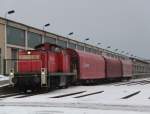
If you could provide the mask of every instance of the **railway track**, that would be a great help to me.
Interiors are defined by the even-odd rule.
[[[24,98],[37,95],[44,94],[44,93],[48,93],[48,91],[45,91],[47,92],[43,91],[39,92],[27,93],[21,92],[15,89],[16,88],[9,87],[9,85],[8,85],[4,87],[0,87],[0,99],[8,98],[9,97],[20,98]],[[99,91],[91,93],[88,93],[86,94],[87,91],[77,91],[79,92],[68,93],[55,96],[51,97],[48,98],[61,98],[75,95],[79,95],[75,97],[72,98],[80,98],[93,95],[99,94],[105,92],[103,91]],[[110,84],[110,83],[107,85],[119,86],[125,85],[126,86],[141,85],[143,85],[150,84],[150,79],[145,79],[141,80],[134,80],[127,82],[117,82]],[[49,91],[49,92],[53,92],[51,91]],[[104,84],[106,85],[108,84]],[[130,98],[130,95],[129,96]]]
[[[2,95],[0,95],[0,98],[6,98],[15,96],[23,94],[22,92],[18,93],[14,93]]]
[[[43,94],[47,92],[48,91],[44,92],[46,91],[37,92],[27,93],[20,91],[15,88],[11,87],[8,85],[7,85],[3,87],[0,87],[0,98],[1,100],[5,98],[11,97],[22,98],[36,95],[41,94]]]
[[[19,96],[14,97],[16,98],[24,98],[33,96],[38,95],[44,94],[50,92],[48,91],[40,91],[42,92],[37,92],[25,93]]]
[[[139,91],[135,92],[121,98],[122,99],[127,99],[132,97],[140,93],[142,91]]]
[[[65,94],[52,97],[49,98],[59,98],[66,97],[79,94],[86,92],[87,91],[79,91],[81,92],[77,92]]]
[[[149,84],[150,82],[150,80],[149,79],[145,79],[143,80],[133,81],[127,82],[123,82],[112,84],[115,86],[127,85],[128,86],[135,85],[139,85],[137,84],[142,85]]]
[[[1,81],[0,82],[1,87],[2,86],[9,85],[9,80],[3,80]]]
[[[82,95],[74,97],[75,98],[80,98],[93,95],[99,94],[105,92],[103,91],[97,91],[99,92],[95,92]]]
[[[8,94],[13,93],[15,93],[19,91],[14,88],[9,86],[11,85],[5,85],[7,86],[0,87],[0,95]]]
[[[140,81],[136,83],[127,84],[127,86],[138,85],[145,85],[150,83],[150,81],[146,80],[142,81]]]
[[[17,92],[15,93],[9,93],[0,95],[0,99],[2,100],[2,99],[11,97],[18,98],[24,98],[28,97],[42,94],[46,93],[48,92],[43,92],[37,93],[39,92],[33,93],[27,93],[21,92]]]

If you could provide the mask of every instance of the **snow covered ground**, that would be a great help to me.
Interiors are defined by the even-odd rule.
[[[21,114],[19,113],[26,114],[121,114],[149,114],[150,112],[150,83],[148,82],[145,82],[141,83],[121,84],[123,85],[115,84],[102,85],[92,86],[82,86],[70,87],[67,89],[62,89],[39,95],[30,96],[26,97],[21,97],[24,95],[19,95],[11,97],[4,98],[0,98],[0,114]],[[78,94],[72,95],[58,98],[60,97],[57,96],[73,93],[77,92],[81,92]],[[92,93],[96,93],[94,94],[92,96]],[[136,94],[134,95],[132,97],[132,94]],[[130,97],[127,95],[131,95]],[[86,96],[81,96],[84,95]],[[125,97],[124,99],[122,98]]]
[[[26,108],[20,107],[3,107],[1,108],[0,109],[0,114],[149,114],[149,112],[141,112],[125,111],[109,110],[97,110],[83,109],[67,108],[62,108],[50,107],[44,108],[46,107],[35,107],[37,108],[29,107],[24,107]]]
[[[9,80],[9,77],[8,76],[0,75],[0,81],[7,80]]]
[[[8,85],[9,85],[9,77],[8,76],[0,75],[0,87],[2,87]]]

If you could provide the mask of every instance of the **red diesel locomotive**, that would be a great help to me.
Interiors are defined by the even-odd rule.
[[[30,50],[20,51],[18,57],[19,55],[19,60],[17,60],[16,69],[17,70],[11,70],[10,74],[10,83],[19,88],[20,89],[25,89],[23,90],[32,89],[47,88],[66,87],[71,84],[78,83],[94,83],[98,82],[102,80],[123,79],[125,78],[128,79],[132,77],[132,71],[133,67],[132,62],[131,60],[123,60],[112,58],[105,56],[94,54],[82,51],[71,49],[64,49],[56,45],[46,43],[36,46],[35,50]]]

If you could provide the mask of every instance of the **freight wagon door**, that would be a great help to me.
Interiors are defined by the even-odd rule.
[[[121,78],[122,76],[122,68],[121,61],[118,59],[113,58],[109,57],[105,57],[106,69],[106,78],[110,79],[113,78],[111,79],[115,78],[113,79],[117,78]]]
[[[78,76],[79,72],[78,73],[79,69],[78,71],[79,67],[79,63],[77,57],[78,56],[74,56],[70,58],[70,60],[71,64],[70,62],[71,70],[70,68],[71,72],[76,73],[77,73],[74,78],[74,80],[80,79],[79,78],[79,74]]]
[[[122,76],[125,77],[132,77],[132,73],[133,67],[132,61],[128,60],[121,60],[122,66]]]
[[[70,66],[70,70],[72,73],[76,73],[76,75],[74,77],[74,81],[78,80],[79,78],[79,64],[78,55],[76,51],[76,50],[71,49],[67,49],[67,51],[66,51],[69,56],[68,60],[71,62],[69,62]],[[69,66],[69,65],[68,64],[68,66]]]

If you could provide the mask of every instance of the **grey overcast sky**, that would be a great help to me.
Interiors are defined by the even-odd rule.
[[[13,9],[17,12],[7,17],[10,19],[29,25],[42,29],[43,25],[48,22],[52,25],[45,30],[56,33],[62,35],[67,36],[68,33],[73,31],[74,35],[70,38],[82,41],[86,38],[90,38],[89,44],[93,44],[94,46],[98,42],[102,43],[102,47],[106,48],[107,46],[111,46],[113,50],[117,48],[122,51],[128,52],[137,56],[149,59],[150,57],[150,0],[0,0],[0,17],[4,17],[5,12],[11,9]]]

